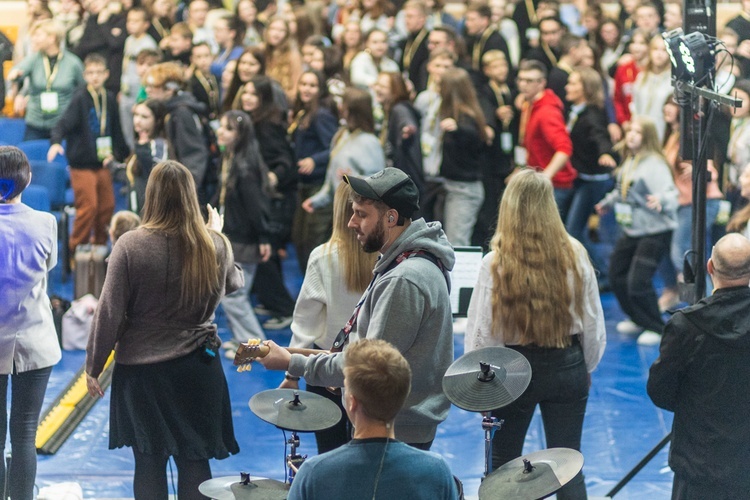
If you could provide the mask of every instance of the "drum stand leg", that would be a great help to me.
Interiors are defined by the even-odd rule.
[[[286,458],[289,471],[288,475],[290,484],[292,483],[294,478],[300,467],[304,462],[308,455],[302,456],[297,453],[297,449],[300,445],[300,440],[296,431],[292,431],[291,437],[287,440],[287,444],[291,446],[291,452]]]
[[[492,471],[492,443],[495,432],[500,429],[505,420],[499,420],[488,412],[484,414],[482,421],[482,427],[485,432],[485,470],[484,477],[488,476]]]

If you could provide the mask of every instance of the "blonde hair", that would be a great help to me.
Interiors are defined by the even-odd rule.
[[[52,19],[43,19],[33,23],[29,30],[29,34],[31,35],[40,30],[45,32],[46,34],[55,36],[57,44],[61,43],[64,38],[65,33],[65,29],[59,21]]]
[[[573,322],[569,309],[572,303],[577,316],[583,316],[583,282],[576,255],[580,245],[567,234],[554,199],[552,183],[542,175],[532,170],[525,170],[513,176],[506,189],[500,205],[497,227],[491,242],[491,249],[495,252],[491,269],[493,280],[492,311],[493,333],[502,332],[504,341],[550,348],[562,348],[571,345],[570,333]],[[571,276],[573,281],[572,291],[570,284]]]
[[[627,147],[625,137],[614,147],[615,151],[621,154],[623,162],[627,159],[638,154],[642,156],[652,155],[656,155],[666,161],[664,156],[662,147],[654,121],[648,117],[640,115],[632,117],[628,129],[635,123],[640,124],[642,137],[641,146],[637,152],[632,152]]]
[[[604,92],[602,78],[600,74],[595,69],[584,67],[576,67],[573,72],[579,75],[587,105],[593,106],[602,109],[604,108]]]
[[[353,215],[353,211],[350,200],[351,188],[347,183],[341,182],[335,193],[333,209],[333,231],[331,237],[323,249],[331,260],[334,248],[338,250],[339,263],[349,292],[363,293],[367,287],[372,277],[372,273],[378,254],[364,252],[356,237],[356,233],[347,227],[348,222]]]
[[[114,245],[117,240],[125,233],[138,227],[141,223],[141,219],[136,213],[126,210],[122,210],[114,214],[110,222],[110,231],[112,238],[112,244]]]
[[[482,56],[481,60],[482,66],[487,66],[496,61],[501,60],[508,63],[508,61],[504,53],[500,50],[489,50]]]
[[[217,249],[199,209],[195,183],[189,170],[179,162],[168,160],[156,165],[150,174],[146,188],[145,201],[142,213],[142,227],[148,229],[163,233],[177,240],[182,254],[181,288],[180,303],[182,307],[191,307],[198,304],[209,296],[218,294],[222,286]],[[228,258],[233,259],[228,241],[219,233],[213,233],[221,235]]]
[[[363,339],[351,344],[344,353],[344,374],[347,388],[360,404],[365,415],[371,419],[388,423],[393,421],[405,402],[411,387],[411,370],[408,362],[398,350],[388,342],[378,339]]]
[[[145,81],[150,81],[150,83],[157,87],[162,87],[171,82],[176,84],[180,87],[184,86],[185,82],[185,75],[183,67],[179,63],[173,62],[163,62],[155,65],[149,68],[145,76]]]

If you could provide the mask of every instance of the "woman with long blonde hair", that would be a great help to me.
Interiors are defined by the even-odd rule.
[[[303,71],[302,60],[288,22],[284,17],[276,16],[270,19],[264,33],[266,68],[266,74],[281,84],[289,102],[293,102],[296,97],[298,81]]]
[[[132,447],[135,460],[134,497],[140,499],[167,498],[166,463],[172,455],[178,470],[178,493],[181,499],[199,499],[198,485],[211,477],[209,458],[223,459],[240,451],[234,436],[229,395],[223,369],[217,355],[220,342],[213,316],[222,296],[239,288],[243,283],[242,271],[235,266],[231,246],[221,234],[221,219],[215,210],[211,208],[208,226],[204,222],[199,208],[193,176],[187,168],[175,161],[165,161],[156,166],[149,177],[141,227],[124,234],[113,248],[103,289],[93,321],[87,350],[86,369],[89,394],[94,397],[104,396],[98,380],[113,349],[116,353],[112,382],[110,418],[110,448]]]
[[[293,316],[291,347],[330,349],[341,328],[346,324],[372,277],[372,270],[377,259],[375,253],[365,253],[357,239],[356,233],[346,226],[353,213],[349,197],[351,190],[348,184],[342,182],[335,191],[333,213],[333,231],[330,240],[312,251]],[[319,453],[331,450],[347,442],[349,438],[347,427],[346,413],[342,411],[343,418],[335,427],[315,434]],[[340,405],[341,396],[335,397],[325,389],[308,385],[306,390],[329,397]],[[297,389],[299,385],[296,378],[287,376],[281,387]]]
[[[496,230],[491,242],[491,252],[484,257],[479,278],[470,302],[465,342],[465,352],[491,346],[505,346],[517,351],[527,358],[532,368],[532,380],[524,394],[510,405],[493,411],[492,415],[506,422],[493,438],[492,468],[496,468],[521,455],[526,433],[537,405],[541,408],[547,447],[563,447],[580,450],[581,435],[590,384],[590,375],[602,357],[606,343],[604,320],[594,271],[584,247],[566,232],[554,199],[552,183],[542,174],[526,169],[512,177],[502,198]],[[558,492],[558,499],[587,498],[581,473]]]

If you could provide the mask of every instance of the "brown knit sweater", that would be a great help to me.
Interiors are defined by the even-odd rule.
[[[154,363],[174,359],[192,352],[210,335],[216,335],[216,327],[212,322],[215,310],[223,296],[243,286],[244,277],[242,272],[234,263],[229,250],[220,236],[212,232],[224,285],[218,294],[206,297],[200,304],[189,309],[179,307],[182,260],[181,245],[177,239],[152,230],[140,228],[123,235],[117,242],[110,258],[105,282],[94,318],[87,348],[86,371],[92,376],[99,377],[110,353],[114,348],[116,362],[129,365]]]

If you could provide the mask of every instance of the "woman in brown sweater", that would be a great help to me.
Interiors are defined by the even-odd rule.
[[[221,459],[240,451],[234,436],[228,387],[217,353],[219,342],[213,316],[221,298],[242,286],[243,274],[235,265],[230,245],[222,235],[220,218],[212,208],[207,228],[200,214],[193,177],[182,164],[168,160],[154,167],[147,185],[142,227],[122,235],[113,249],[103,290],[93,322],[87,351],[86,368],[89,393],[93,396],[104,396],[98,381],[111,350],[116,350],[111,395],[109,449],[132,446],[135,459],[134,499],[167,499],[166,463],[173,455],[178,471],[178,494],[181,500],[204,498],[198,491],[198,485],[211,477],[209,458]]]

